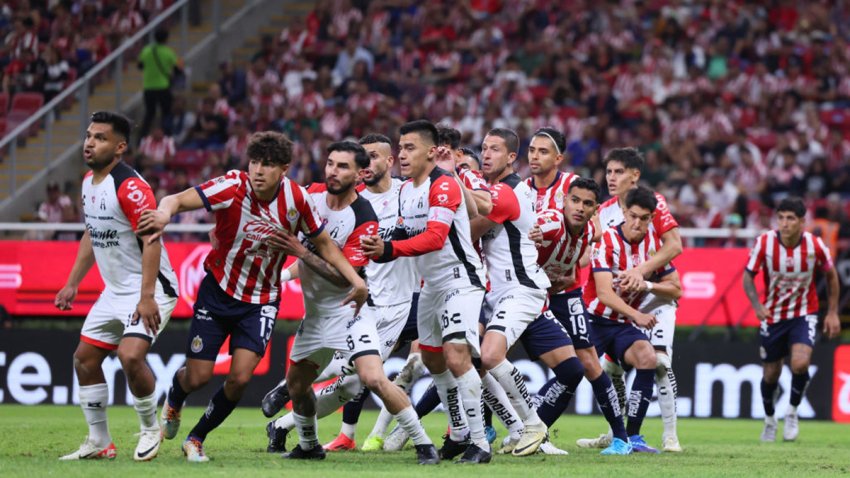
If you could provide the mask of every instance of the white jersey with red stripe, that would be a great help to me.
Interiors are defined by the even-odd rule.
[[[378,263],[371,261],[365,266],[371,303],[377,306],[388,306],[410,301],[413,293],[419,290],[419,282],[415,268],[414,259],[401,257],[390,263]],[[390,189],[383,193],[378,194],[370,192],[368,188],[360,192],[361,196],[369,201],[377,217],[378,225],[378,235],[384,240],[390,240],[399,218],[399,194],[403,180],[396,178],[392,178]]]
[[[333,210],[327,205],[328,194],[326,184],[314,183],[307,190],[325,229],[353,267],[363,267],[369,263],[369,259],[363,251],[360,242],[362,236],[378,234],[378,222],[374,211],[368,200],[359,195],[350,205],[340,210]],[[338,287],[299,261],[299,272],[305,308],[305,318],[333,315],[340,310],[342,302],[349,292],[349,287]],[[315,253],[315,248],[303,232],[300,237],[304,246]]]
[[[771,314],[766,323],[773,324],[783,320],[787,320],[818,312],[819,304],[813,275],[815,270],[827,271],[832,268],[833,264],[829,250],[820,238],[808,232],[803,232],[799,243],[793,247],[788,247],[781,243],[779,231],[768,231],[759,236],[750,254],[746,269],[755,276],[761,269],[766,274],[767,284],[767,293],[764,305]]]
[[[561,216],[564,227],[554,228],[550,245],[538,249],[538,263],[546,273],[550,280],[573,274],[576,268],[588,247],[591,243],[596,232],[596,228],[593,221],[588,221],[584,228],[576,235],[571,234],[569,223]],[[556,293],[559,294],[572,291],[581,287],[579,283]],[[560,214],[560,211],[546,210],[546,214]]]
[[[667,204],[666,198],[656,191],[655,195],[657,202],[655,213],[651,226],[659,237],[663,235],[670,230],[680,226],[672,215]],[[619,225],[624,222],[624,213],[619,203],[618,197],[614,196],[599,207],[598,213],[601,226],[605,230]]]
[[[598,272],[610,272],[613,276],[612,284],[615,293],[625,301],[631,307],[638,309],[647,295],[646,291],[625,293],[620,290],[617,274],[636,267],[650,259],[661,248],[661,241],[651,228],[641,240],[633,243],[626,240],[623,234],[621,225],[607,230],[602,235],[601,240],[593,246],[591,264],[593,274],[589,278],[587,285],[584,289],[583,297],[589,313],[607,319],[623,323],[629,323],[630,319],[622,316],[605,305],[598,297],[594,275]],[[671,263],[655,272],[659,278],[676,270]]]
[[[534,194],[528,186],[517,174],[513,173],[502,179],[499,183],[490,185],[490,191],[493,203],[493,208],[487,219],[497,224],[482,237],[483,251],[487,267],[491,291],[502,291],[519,285],[533,289],[545,289],[550,286],[550,282],[542,268],[537,263],[538,254],[535,244],[528,237],[530,230],[538,223],[534,208]]]
[[[535,206],[535,211],[542,211],[547,209],[564,210],[564,202],[571,184],[578,176],[573,173],[558,171],[553,182],[547,186],[536,185],[532,176],[525,180],[526,184],[536,193]]]
[[[427,286],[441,290],[454,289],[472,286],[484,288],[484,279],[482,263],[472,244],[469,219],[464,198],[459,184],[450,173],[439,168],[434,168],[429,177],[418,186],[414,185],[413,180],[406,181],[401,187],[399,201],[399,223],[394,234],[392,257],[414,256],[417,271]],[[437,229],[448,229],[448,233],[439,245],[435,243],[441,238]]]
[[[83,181],[82,190],[84,220],[91,240],[95,260],[107,290],[116,295],[137,295],[141,292],[142,276],[142,243],[135,233],[139,218],[143,211],[156,209],[156,200],[148,183],[130,166],[120,160],[100,183],[94,185],[92,172],[87,173]],[[177,279],[172,267],[165,247],[162,247],[157,284],[157,290],[171,297],[177,297]]]
[[[302,233],[312,237],[319,234],[323,227],[312,201],[303,187],[284,177],[274,198],[268,202],[258,199],[254,193],[247,172],[232,170],[225,175],[213,179],[195,187],[207,210],[215,212],[215,234],[219,247],[211,250],[204,262],[205,269],[212,273],[221,289],[236,300],[256,304],[271,304],[280,298],[280,272],[287,255],[269,249],[266,239],[278,230],[286,230],[293,234]]]

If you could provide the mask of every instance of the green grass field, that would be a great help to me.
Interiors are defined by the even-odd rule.
[[[206,464],[189,464],[183,460],[179,440],[164,442],[157,459],[149,463],[134,463],[132,457],[138,424],[133,409],[125,406],[109,408],[110,429],[118,450],[118,457],[115,461],[59,463],[56,457],[75,450],[86,433],[81,411],[78,407],[0,405],[0,477],[74,476],[124,478],[133,476],[228,477],[284,476],[311,477],[392,477],[448,475],[455,477],[501,477],[598,476],[602,477],[743,476],[825,476],[850,474],[850,426],[832,423],[802,421],[800,439],[794,443],[761,444],[758,439],[762,423],[757,420],[707,420],[687,419],[679,421],[679,435],[685,450],[683,454],[637,455],[625,457],[601,457],[596,450],[577,449],[575,438],[597,435],[606,425],[601,417],[563,416],[551,432],[555,443],[570,452],[569,456],[535,456],[527,458],[496,456],[491,464],[473,467],[444,463],[432,471],[417,466],[412,449],[397,453],[368,453],[354,452],[330,454],[325,462],[289,462],[266,452],[265,420],[258,409],[240,408],[206,440],[206,450],[212,461]],[[338,432],[340,415],[336,413],[320,422],[321,439],[326,442]],[[424,420],[432,439],[438,439],[445,429],[445,415],[433,414]],[[659,445],[661,428],[660,419],[647,419],[644,429],[649,444]],[[181,438],[202,413],[202,408],[186,408]],[[376,412],[364,412],[357,437],[363,439],[372,427]],[[296,440],[291,436],[289,446]]]

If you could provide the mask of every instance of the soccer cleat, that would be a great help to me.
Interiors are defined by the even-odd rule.
[[[302,449],[300,443],[293,448],[291,452],[282,454],[282,457],[286,459],[315,460],[323,460],[327,457],[324,448],[318,444],[312,448],[306,451]]]
[[[461,458],[455,463],[462,464],[478,464],[489,463],[493,457],[489,450],[484,450],[474,444],[470,444],[466,449]]]
[[[162,440],[162,435],[160,429],[153,430],[146,430],[138,434],[140,438],[134,453],[134,461],[150,461],[156,457]]]
[[[381,436],[375,435],[369,435],[366,439],[361,447],[361,451],[368,452],[379,451],[383,450],[385,441]]]
[[[279,413],[290,400],[290,396],[288,390],[285,379],[283,380],[265,395],[261,404],[262,411],[265,417],[269,418],[274,416]]]
[[[449,435],[445,435],[443,445],[439,451],[439,457],[443,460],[450,460],[453,458],[462,454],[470,447],[471,443],[468,435],[461,441],[454,441]]]
[[[69,454],[59,458],[60,461],[70,461],[88,459],[116,459],[117,452],[114,443],[111,443],[105,447],[97,447],[90,441],[88,435],[80,446],[79,449]]]
[[[783,440],[786,441],[794,441],[798,437],[799,431],[799,421],[798,416],[796,412],[790,412],[786,414],[784,419]]]
[[[492,426],[485,426],[485,435],[488,443],[491,444],[495,441],[497,437],[497,433],[494,427]]]
[[[501,443],[501,447],[497,452],[497,454],[511,454],[515,448],[521,437],[510,435],[505,437]]]
[[[633,452],[638,453],[647,453],[656,454],[660,453],[658,450],[648,445],[645,441],[642,435],[633,435],[629,437],[629,441]]]
[[[209,458],[205,455],[202,442],[195,437],[189,436],[183,443],[182,447],[184,456],[186,457],[188,462],[199,463],[208,462]]]
[[[613,438],[610,445],[599,453],[602,455],[628,455],[632,453],[633,449],[631,444],[619,438]]]
[[[383,447],[384,451],[401,451],[409,439],[409,435],[401,427],[397,425],[384,440],[384,445]]]
[[[547,438],[539,447],[537,452],[547,455],[569,455],[569,453],[565,450],[560,449],[556,446]]]
[[[576,441],[577,446],[581,448],[605,448],[609,447],[612,443],[613,436],[610,434],[602,434],[595,438],[583,438]]]
[[[437,465],[440,461],[436,447],[432,444],[424,444],[422,445],[415,445],[415,447],[418,463],[421,465]]]
[[[776,432],[778,427],[776,417],[770,416],[765,418],[764,423],[764,428],[761,435],[761,442],[774,442],[776,438]]]
[[[545,424],[541,422],[539,425],[533,426],[526,425],[521,436],[519,441],[512,451],[512,456],[527,456],[536,453],[536,452],[540,445],[547,438],[548,429]]]
[[[281,453],[286,451],[286,442],[288,431],[284,428],[279,428],[275,427],[275,421],[271,421],[267,425],[266,429],[268,438],[267,453]]]
[[[167,396],[163,405],[160,422],[162,437],[166,439],[173,439],[177,434],[179,430],[181,417],[181,410],[173,408],[169,404]]]
[[[678,439],[676,436],[669,436],[664,438],[662,442],[663,446],[662,447],[664,452],[670,452],[679,453],[683,451]]]
[[[326,451],[350,451],[356,449],[356,445],[355,441],[350,438],[343,433],[341,433],[332,441],[323,446]]]
[[[414,372],[416,364],[416,360],[411,360],[412,357],[408,359],[405,365],[393,381],[396,385],[403,389],[403,390],[408,391],[414,377]]]

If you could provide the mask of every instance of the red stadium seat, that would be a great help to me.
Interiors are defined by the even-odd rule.
[[[39,93],[26,92],[24,93],[18,93],[13,96],[10,111],[17,111],[28,112],[31,114],[39,110],[44,104],[44,96]]]
[[[178,168],[183,168],[190,171],[199,171],[206,163],[207,159],[206,152],[202,150],[178,150],[169,165],[169,169]]]
[[[533,86],[529,88],[530,93],[531,93],[535,102],[540,102],[545,99],[549,96],[549,87],[545,85],[536,85],[538,86]]]

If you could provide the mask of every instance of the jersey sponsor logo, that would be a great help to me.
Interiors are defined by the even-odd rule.
[[[87,227],[93,247],[100,248],[118,247],[120,245],[118,231],[114,229],[106,229],[104,230],[98,229],[90,224],[87,224]]]
[[[281,227],[268,221],[260,220],[253,220],[246,223],[243,227],[243,232],[246,234],[246,238],[253,241],[260,241],[273,234]]]
[[[439,194],[438,193],[437,198],[438,203],[443,204],[447,203],[448,201],[448,195],[446,194]]]

